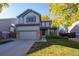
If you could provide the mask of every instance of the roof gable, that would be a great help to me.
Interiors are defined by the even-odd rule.
[[[18,17],[23,17],[29,13],[32,12],[40,16],[42,15],[33,10],[29,9],[23,12],[23,13],[16,17],[20,18]]]

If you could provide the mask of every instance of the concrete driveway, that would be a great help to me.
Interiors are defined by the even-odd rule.
[[[26,55],[24,54],[28,52],[28,51],[34,43],[36,41],[32,40],[15,40],[15,41],[8,43],[0,45],[0,56],[21,56]]]

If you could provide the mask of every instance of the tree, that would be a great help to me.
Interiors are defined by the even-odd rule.
[[[79,20],[79,3],[50,3],[49,6],[49,11],[52,15],[57,16],[58,16],[62,17],[63,21],[62,23],[60,22],[62,24],[63,24],[65,28],[67,28],[72,25],[72,23]],[[56,18],[55,20],[57,20]]]
[[[52,22],[51,27],[56,26],[57,26],[58,29],[62,23],[63,25],[63,21],[62,17],[57,17],[53,19]]]
[[[41,20],[43,21],[47,21],[50,20],[50,17],[46,15],[42,15],[44,16],[41,16]]]
[[[10,6],[6,3],[0,3],[0,14],[4,8],[8,8]]]
[[[63,25],[63,21],[62,17],[57,17],[53,19],[52,22],[51,27],[52,27],[56,26],[57,27],[56,31],[57,29],[57,37],[59,34],[59,30],[62,23]]]

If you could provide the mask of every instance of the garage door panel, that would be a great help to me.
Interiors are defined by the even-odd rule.
[[[34,39],[35,40],[37,36],[37,32],[31,32],[33,31],[29,32],[20,32],[20,39],[26,39],[27,40],[32,39],[33,40]]]
[[[21,27],[17,27],[18,31],[19,31],[23,30],[21,31],[26,30],[39,30],[40,27],[38,26],[26,26],[28,27],[23,26]]]

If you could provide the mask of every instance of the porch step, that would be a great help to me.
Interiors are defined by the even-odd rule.
[[[47,42],[46,38],[42,38],[42,39],[35,41],[38,42]]]

